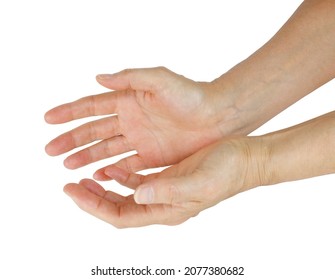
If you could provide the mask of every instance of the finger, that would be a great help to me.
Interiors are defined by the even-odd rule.
[[[97,170],[93,175],[93,178],[98,181],[109,181],[114,179],[105,174],[105,168],[110,167],[108,166]]]
[[[135,154],[128,157],[122,159],[115,163],[114,165],[131,173],[133,173],[150,168],[157,167],[157,166],[152,165],[148,165],[144,160],[139,154]]]
[[[136,154],[128,157],[124,158],[112,165],[111,166],[116,166],[130,173],[134,173],[143,170],[154,167],[157,167],[155,166],[148,166],[138,154]],[[110,178],[106,173],[105,170],[109,168],[110,166],[106,166],[106,167],[100,169],[95,172],[93,176],[97,180],[102,181],[106,181],[111,180],[111,176]]]
[[[167,205],[139,205],[135,203],[133,199],[126,200],[125,202],[113,202],[107,199],[103,196],[98,195],[81,184],[69,183],[64,188],[64,192],[72,198],[79,208],[90,214],[115,226],[119,228],[144,226],[147,225],[161,223],[167,223],[174,224],[184,221],[185,219],[175,222],[172,207]],[[172,220],[172,222],[168,221]]]
[[[106,192],[104,188],[103,187],[92,180],[90,179],[83,179],[78,183],[83,186],[88,190],[93,193],[97,195],[97,196],[104,197],[104,196]]]
[[[147,175],[146,176],[134,173],[130,173],[114,165],[112,165],[105,169],[105,174],[112,179],[113,179],[122,185],[132,189],[135,189],[140,185],[157,177],[159,173],[155,173]]]
[[[197,198],[193,189],[197,183],[197,180],[192,180],[192,176],[186,176],[184,177],[159,178],[148,181],[138,187],[135,192],[134,197],[135,201],[139,204],[160,204],[177,205],[181,203],[186,202],[196,201]]]
[[[106,118],[87,123],[76,128],[59,136],[48,143],[45,149],[47,153],[52,156],[60,155],[73,149],[90,143],[94,141],[99,140],[110,138],[121,134],[117,116],[114,116]]]
[[[116,90],[135,89],[133,90],[153,91],[151,92],[159,91],[166,84],[167,78],[175,74],[167,69],[163,67],[156,67],[158,68],[136,69],[127,69],[117,73],[113,74],[101,74],[96,77],[98,82],[103,86],[110,89]]]
[[[117,226],[119,225],[119,217],[120,209],[117,203],[110,200],[107,200],[104,196],[98,195],[82,184],[77,184],[71,183],[64,186],[64,192],[73,199],[73,200],[78,206],[80,208],[86,212],[100,219]]]
[[[103,198],[112,202],[124,202],[126,199],[127,198],[111,191],[105,191],[105,189],[100,185],[94,181],[89,179],[82,179],[79,184],[83,186],[88,190],[93,193]]]
[[[122,93],[118,92],[108,92],[102,94],[87,96],[73,102],[67,103],[56,107],[48,111],[45,115],[45,122],[52,124],[58,124],[68,122],[73,120],[91,116],[106,115],[115,113],[117,110],[117,106],[118,96]]]
[[[128,152],[133,150],[124,136],[117,136],[112,138],[104,140],[98,143],[80,151],[70,156],[64,160],[64,166],[70,169],[75,169],[86,165],[100,160],[118,155],[123,153]]]

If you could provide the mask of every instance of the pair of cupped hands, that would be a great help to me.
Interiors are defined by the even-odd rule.
[[[159,224],[175,225],[181,223],[223,200],[236,194],[262,184],[261,174],[264,165],[261,138],[243,136],[238,123],[239,113],[233,101],[234,96],[218,89],[215,82],[196,82],[174,73],[163,67],[147,69],[128,69],[115,74],[97,75],[97,81],[112,92],[89,96],[54,108],[46,113],[45,120],[51,124],[58,124],[93,116],[104,116],[104,117],[84,124],[53,139],[46,147],[46,152],[53,157],[91,143],[93,144],[65,158],[64,165],[70,169],[75,169],[100,160],[132,151],[137,152],[113,164],[97,170],[94,175],[94,179],[100,181],[115,180],[122,185],[134,190],[134,194],[126,197],[105,189],[94,180],[84,179],[78,183],[69,183],[63,189],[81,209],[119,228]],[[146,175],[137,174],[140,170],[170,166],[160,172]]]

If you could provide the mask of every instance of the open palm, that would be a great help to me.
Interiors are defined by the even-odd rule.
[[[72,169],[80,167],[99,160],[135,150],[137,153],[123,159],[115,164],[130,173],[149,168],[171,165],[180,161],[201,148],[213,142],[222,136],[218,124],[218,118],[214,111],[212,91],[208,90],[211,84],[207,83],[198,83],[176,74],[164,68],[125,70],[113,75],[98,75],[98,82],[115,91],[97,95],[85,97],[76,101],[58,106],[46,113],[45,118],[48,123],[56,124],[63,123],[77,119],[91,116],[110,115],[103,118],[89,122],[59,136],[53,140],[46,146],[46,150],[49,155],[58,155],[87,144],[99,141],[69,156],[64,162],[65,166]],[[95,173],[96,178],[102,180],[109,179],[104,174],[104,168]]]
[[[67,184],[64,190],[75,202],[81,209],[117,227],[134,227],[157,224],[177,225],[196,215],[203,210],[212,206],[238,193],[259,185],[258,177],[253,174],[262,174],[259,162],[262,157],[260,141],[255,138],[243,138],[225,141],[219,141],[202,149],[179,163],[169,167],[160,172],[147,175],[134,174],[114,166],[106,168],[106,174],[121,184],[135,191],[134,195],[124,196],[105,189],[94,181],[89,179],[82,180],[79,184],[73,183]]]

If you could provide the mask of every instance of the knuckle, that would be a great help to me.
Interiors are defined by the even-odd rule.
[[[154,72],[157,78],[158,78],[162,81],[163,81],[167,78],[171,78],[173,76],[171,71],[165,67],[164,66],[160,66],[155,68],[154,67]]]
[[[122,69],[121,74],[128,75],[133,73],[134,71],[134,69],[132,68],[128,68],[123,70]]]
[[[91,122],[87,124],[88,132],[89,136],[91,141],[93,141],[97,140],[98,136],[98,134],[95,123],[93,122]]]
[[[171,204],[171,205],[179,203],[181,200],[181,194],[179,188],[173,184],[169,185],[168,188],[167,193],[168,191],[169,204]]]
[[[164,73],[168,72],[168,69],[165,67],[163,66],[159,66],[155,68],[156,70],[157,71],[163,74]]]
[[[124,160],[124,166],[126,171],[130,173],[134,173],[135,171],[133,168],[132,162],[131,161],[129,157],[126,158],[122,160]]]
[[[83,98],[86,99],[87,103],[87,110],[91,116],[96,116],[97,114],[97,104],[98,104],[97,100],[97,96],[96,95],[93,95],[89,96]]]

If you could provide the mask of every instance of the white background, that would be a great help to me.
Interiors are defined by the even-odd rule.
[[[222,1],[148,1],[114,1],[110,0],[90,1],[46,1],[0,0],[0,54],[1,130],[0,145],[2,162],[0,204],[1,225],[0,238],[0,279],[127,279],[123,277],[90,277],[90,270],[96,266],[125,268],[146,266],[181,269],[186,266],[245,266],[245,276],[238,279],[334,279],[335,241],[334,219],[335,207],[334,175],[255,189],[236,196],[206,211],[182,225],[174,227],[157,226],[135,229],[119,230],[81,211],[62,191],[63,185],[92,175],[95,170],[107,163],[102,162],[74,171],[66,170],[62,164],[64,157],[50,158],[44,152],[44,145],[54,137],[79,123],[50,127],[43,121],[44,112],[56,105],[105,90],[95,82],[95,74],[119,71],[124,68],[165,66],[192,79],[209,81],[217,77],[248,56],[268,40],[297,8],[301,1],[248,0]],[[253,134],[260,134],[289,126],[333,110],[335,84],[331,82],[282,113]],[[189,278],[181,275],[165,279],[180,279]],[[105,188],[116,183],[106,183]]]

